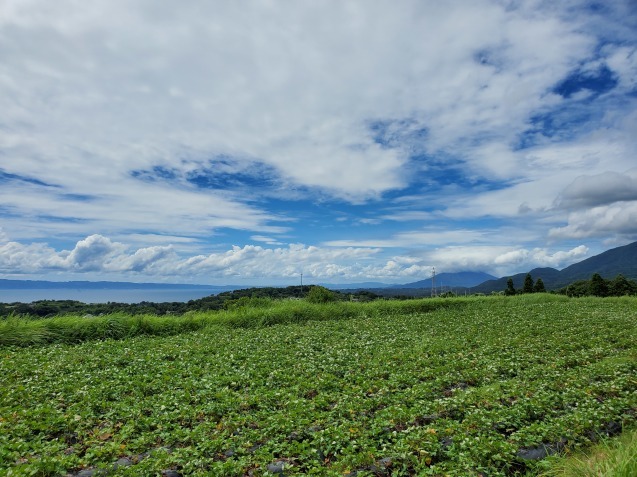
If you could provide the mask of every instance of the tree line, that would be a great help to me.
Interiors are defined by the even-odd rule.
[[[603,297],[633,295],[637,295],[637,282],[626,278],[620,274],[613,279],[609,280],[605,279],[595,272],[589,280],[579,280],[555,291],[556,293],[574,297],[589,296],[596,296]],[[547,291],[541,277],[534,281],[530,273],[526,273],[522,289],[515,289],[512,278],[507,279],[507,287],[504,291],[504,295],[512,295],[532,293],[542,293]]]
[[[621,274],[617,275],[614,279],[610,280],[605,279],[595,272],[589,280],[580,280],[572,283],[565,287],[558,290],[558,293],[573,297],[586,296],[592,296],[607,297],[614,296],[637,295],[637,281],[628,279]]]
[[[522,288],[517,290],[514,288],[513,279],[509,278],[507,281],[507,287],[505,291],[504,290],[505,295],[511,295],[533,293],[542,293],[546,292],[545,286],[541,278],[539,278],[534,282],[532,277],[530,273],[527,273]]]

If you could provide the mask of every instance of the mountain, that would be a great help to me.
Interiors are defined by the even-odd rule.
[[[436,274],[434,286],[437,288],[442,287],[446,288],[453,287],[460,287],[469,288],[480,284],[486,281],[496,279],[495,276],[482,272],[463,271],[465,272],[447,273]],[[402,285],[395,285],[391,288],[412,288],[427,288],[431,289],[432,285],[432,278],[422,280]]]
[[[507,287],[507,283],[509,278],[513,279],[514,288],[518,289],[522,288],[527,273],[526,272],[487,281],[471,288],[471,292],[476,293],[489,293],[493,291],[504,291]],[[535,268],[529,272],[531,275],[534,281],[541,277],[547,290],[561,288],[560,271],[556,269],[545,267],[547,268]]]
[[[403,284],[390,284],[378,282],[368,282],[344,284],[321,284],[321,285],[334,290],[344,290],[348,291],[357,290],[383,290],[385,294],[418,295],[426,295],[430,292],[423,293],[423,289],[431,290],[432,282],[431,278],[427,278],[419,281]],[[455,288],[469,288],[484,282],[488,280],[497,278],[492,275],[482,272],[465,271],[453,273],[440,273],[435,276],[435,286],[437,290],[444,286],[444,289]]]
[[[620,274],[624,275],[626,278],[637,279],[637,241],[627,245],[611,249],[598,255],[589,258],[565,268],[560,273],[561,282],[560,286],[565,286],[572,282],[577,280],[588,279],[595,273],[599,273],[603,278],[611,279]]]
[[[637,241],[627,245],[614,248],[569,266],[560,271],[552,268],[537,268],[529,271],[534,281],[541,277],[547,290],[562,288],[577,280],[588,280],[596,272],[606,279],[611,279],[621,274],[630,279],[637,280]],[[510,276],[484,282],[472,288],[471,292],[489,293],[493,291],[501,291],[506,289],[508,278],[512,278],[515,289],[522,288],[526,272]]]

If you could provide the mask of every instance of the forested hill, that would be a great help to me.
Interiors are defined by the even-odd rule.
[[[606,279],[612,279],[618,275],[622,275],[629,279],[637,280],[637,241],[627,245],[611,249],[565,268],[561,271],[551,268],[537,268],[528,272],[534,280],[541,278],[547,290],[555,290],[566,286],[576,281],[590,279],[593,274],[597,273]],[[501,291],[506,289],[508,277],[503,277],[496,280],[490,280],[470,289],[474,292],[489,293],[493,291]],[[515,288],[522,288],[527,272],[511,275]]]
[[[560,278],[562,282],[559,286],[564,286],[569,283],[578,280],[590,278],[593,273],[597,273],[607,279],[612,278],[620,274],[628,278],[637,279],[637,241],[630,244],[612,249],[572,265],[564,269],[560,273]]]

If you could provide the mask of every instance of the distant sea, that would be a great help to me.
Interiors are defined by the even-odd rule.
[[[86,303],[105,303],[109,302],[130,303],[138,303],[143,301],[152,302],[185,302],[216,294],[223,290],[213,288],[209,289],[196,288],[165,288],[159,289],[58,289],[0,289],[0,302],[7,303],[17,302],[28,303],[39,300],[74,300]]]

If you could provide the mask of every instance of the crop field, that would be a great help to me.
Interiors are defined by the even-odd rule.
[[[272,303],[254,311],[165,318],[174,321],[191,319],[191,329],[163,336],[133,335],[127,338],[23,345],[5,343],[0,349],[0,475],[75,476],[105,475],[138,476],[350,475],[358,477],[380,475],[487,476],[539,475],[555,458],[590,445],[599,438],[634,426],[637,414],[637,298],[573,299],[549,295],[419,300],[401,306],[379,303],[323,305],[334,316],[276,324],[277,309],[304,308],[305,303]],[[270,316],[257,327],[239,326],[246,317]]]

